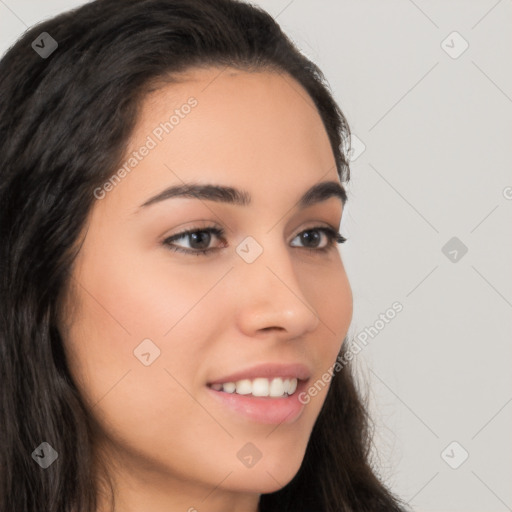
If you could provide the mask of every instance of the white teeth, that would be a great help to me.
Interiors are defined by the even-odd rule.
[[[285,393],[285,389],[283,381],[281,378],[274,378],[271,383],[270,385],[269,396],[273,397],[277,397],[281,396]]]
[[[250,380],[246,379],[235,382],[237,383],[236,384],[236,391],[234,391],[238,394],[244,395],[251,394],[252,390],[252,384]]]
[[[261,397],[280,397],[292,395],[296,390],[298,382],[297,378],[285,379],[279,378],[270,379],[262,378],[258,378],[251,380],[247,379],[243,379],[236,382],[229,382],[221,384],[215,384],[211,385],[212,389],[229,393],[234,393],[242,395],[249,395]]]
[[[269,396],[269,383],[268,379],[262,378],[257,378],[252,381],[252,395],[255,396]],[[238,385],[237,388],[238,390]]]
[[[227,383],[218,385],[220,386],[220,390],[223,390],[224,392],[233,393],[236,391],[236,384],[231,382]]]

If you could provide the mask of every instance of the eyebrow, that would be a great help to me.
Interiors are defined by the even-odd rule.
[[[207,200],[240,206],[249,206],[251,203],[251,197],[249,192],[231,187],[211,184],[184,183],[184,184],[170,187],[145,201],[137,211],[141,209],[162,201],[173,198],[194,198]],[[347,200],[347,195],[345,190],[338,182],[332,181],[325,181],[316,184],[306,191],[299,200],[297,207],[303,209],[324,201],[332,197],[338,197],[344,206]]]

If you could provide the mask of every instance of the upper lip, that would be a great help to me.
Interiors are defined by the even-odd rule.
[[[229,382],[236,382],[240,380],[247,379],[251,380],[260,377],[269,379],[278,377],[285,378],[295,378],[299,380],[305,380],[309,379],[311,372],[306,365],[299,363],[281,364],[283,363],[266,363],[262,364],[259,364],[216,379],[208,382],[208,384],[221,384]]]

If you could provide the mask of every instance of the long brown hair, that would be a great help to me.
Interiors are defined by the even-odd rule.
[[[118,169],[126,143],[134,127],[141,101],[150,88],[189,68],[200,65],[230,66],[246,70],[269,70],[290,75],[310,94],[322,119],[331,144],[340,181],[349,181],[348,148],[350,129],[319,68],[299,52],[270,15],[257,7],[235,0],[97,0],[33,26],[7,52],[0,62],[0,380],[1,433],[0,440],[0,511],[96,512],[96,484],[91,446],[93,424],[68,370],[57,322],[60,302],[76,252],[72,250],[95,199],[93,191]],[[260,512],[400,511],[402,506],[376,476],[369,461],[371,434],[366,409],[355,387],[350,367],[346,365],[333,379],[326,401],[312,432],[303,463],[293,480],[279,491],[261,496]],[[57,461],[42,472],[30,454],[45,439],[60,453]]]

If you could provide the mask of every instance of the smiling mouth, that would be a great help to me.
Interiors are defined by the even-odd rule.
[[[226,380],[222,379],[212,383],[208,383],[206,387],[210,392],[213,400],[236,415],[237,420],[241,417],[260,424],[291,424],[298,420],[306,406],[299,398],[310,378],[309,374],[303,373],[307,377],[303,379],[291,376],[289,371],[280,376],[258,377],[251,379]]]
[[[208,387],[216,391],[233,394],[257,397],[284,398],[293,395],[296,391],[298,384],[300,380],[296,378],[285,378],[277,377],[269,379],[261,377],[253,379],[242,379],[235,382],[231,382],[208,384]]]

